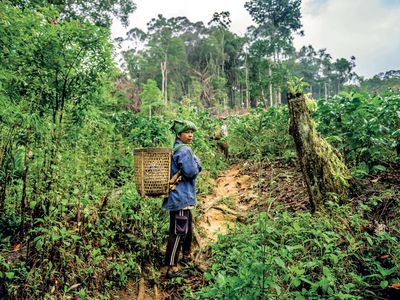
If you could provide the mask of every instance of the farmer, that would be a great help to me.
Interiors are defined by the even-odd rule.
[[[217,151],[218,151],[224,154],[225,159],[228,159],[229,155],[229,146],[226,140],[226,138],[228,135],[228,128],[227,124],[225,120],[227,118],[223,118],[223,122],[222,126],[217,128],[215,132],[210,136],[209,135],[209,140],[215,140],[216,142],[216,146],[215,144]]]
[[[191,253],[192,231],[192,214],[191,209],[193,209],[196,203],[196,193],[195,180],[201,169],[200,163],[188,145],[192,143],[194,130],[195,131],[196,127],[191,121],[174,121],[171,130],[175,133],[176,137],[174,145],[171,166],[171,173],[169,197],[165,199],[162,208],[170,211],[170,220],[169,235],[165,258],[165,263],[168,268],[166,275],[169,278],[182,277],[183,273],[178,268],[178,260],[179,254],[182,248],[183,262],[187,262],[191,260],[190,251]]]

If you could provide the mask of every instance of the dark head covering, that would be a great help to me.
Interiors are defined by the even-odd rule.
[[[174,120],[173,124],[171,128],[171,129],[175,134],[179,134],[183,132],[188,130],[192,130],[193,132],[197,130],[197,128],[193,122],[185,120]]]

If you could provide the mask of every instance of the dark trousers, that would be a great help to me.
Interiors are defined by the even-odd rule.
[[[178,261],[180,251],[182,250],[183,255],[189,255],[191,250],[191,246],[193,233],[192,222],[192,215],[191,210],[187,209],[186,210],[170,211],[170,220],[169,235],[166,252],[165,259],[165,266],[176,266]],[[179,235],[175,234],[176,218],[177,215],[182,216],[186,216],[188,219],[188,229],[187,234],[183,235]]]

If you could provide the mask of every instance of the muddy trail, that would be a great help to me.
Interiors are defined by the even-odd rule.
[[[178,280],[169,280],[165,278],[165,268],[160,269],[161,277],[158,284],[146,277],[142,278],[137,282],[131,281],[126,288],[115,295],[114,299],[141,299],[182,299],[185,292],[189,287],[193,292],[207,284],[203,276],[204,271],[210,266],[211,246],[217,239],[219,235],[227,234],[229,228],[240,222],[244,222],[246,216],[263,211],[277,211],[281,210],[300,211],[310,209],[306,187],[299,167],[294,164],[281,161],[275,161],[271,163],[244,163],[231,165],[228,169],[220,173],[218,177],[209,181],[210,185],[214,187],[208,195],[198,195],[198,204],[194,216],[194,237],[192,254],[196,263],[185,266],[181,266],[186,273],[190,274],[190,278]],[[395,215],[397,210],[395,198],[400,196],[400,172],[369,176],[359,182],[358,192],[350,201],[355,205],[368,201],[369,196],[380,195],[384,201],[373,210],[370,220],[375,220],[369,225],[373,231]],[[386,188],[399,191],[396,195],[384,196]]]
[[[197,222],[197,227],[201,234],[199,238],[199,244],[203,250],[210,243],[215,242],[219,234],[226,234],[229,227],[233,227],[236,222],[242,222],[244,218],[248,213],[276,209],[278,204],[286,208],[301,209],[306,208],[307,202],[307,196],[304,183],[299,170],[293,166],[286,165],[278,162],[268,165],[251,164],[247,163],[234,165],[227,170],[221,173],[216,180],[212,180],[211,184],[214,186],[213,193],[200,198],[199,205],[200,217]]]
[[[307,194],[300,170],[295,166],[282,163],[278,161],[271,164],[251,164],[247,162],[240,164],[231,165],[228,169],[220,173],[218,177],[210,180],[210,184],[213,188],[210,194],[198,196],[198,205],[195,212],[194,229],[193,256],[195,263],[185,266],[180,266],[191,276],[181,281],[171,281],[165,278],[165,268],[161,269],[161,282],[157,285],[151,284],[149,279],[143,278],[138,282],[130,282],[125,290],[119,292],[114,298],[123,300],[132,299],[182,299],[185,287],[189,285],[193,291],[200,288],[206,284],[203,278],[203,272],[209,267],[210,245],[215,242],[220,234],[226,234],[230,227],[233,227],[235,223],[242,222],[248,213],[271,209],[288,208],[297,210],[307,208]]]

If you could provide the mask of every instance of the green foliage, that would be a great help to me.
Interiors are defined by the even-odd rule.
[[[242,158],[255,158],[261,154],[263,157],[267,157],[271,159],[280,158],[291,159],[294,155],[293,140],[288,133],[288,110],[285,105],[280,107],[273,107],[266,110],[261,109],[253,110],[250,114],[231,118],[229,122],[230,133],[228,137],[228,142],[233,153]]]
[[[164,104],[162,100],[162,94],[158,87],[157,86],[156,81],[149,79],[148,79],[146,84],[143,84],[143,90],[141,94],[140,93],[140,97],[142,101],[142,111],[147,111],[150,118],[152,117],[152,112],[153,110],[153,115],[157,108],[158,109],[164,105]]]
[[[400,108],[400,95],[396,93],[389,94],[385,96],[371,96],[367,94],[353,93],[344,93],[327,101],[318,101],[318,109],[315,113],[318,121],[318,130],[336,147],[344,154],[347,162],[353,169],[354,175],[361,176],[371,173],[384,171],[399,160],[396,150],[399,144],[399,138],[400,118],[399,114]]]
[[[161,199],[143,201],[137,194],[133,182],[132,146],[128,139],[122,140],[121,135],[126,133],[125,128],[120,127],[119,120],[124,120],[125,114],[116,109],[107,92],[102,94],[102,100],[87,107],[78,125],[72,115],[67,115],[64,120],[64,141],[60,146],[56,163],[52,168],[51,189],[40,173],[46,158],[46,148],[39,148],[40,142],[33,150],[34,156],[29,165],[26,209],[32,217],[27,220],[26,236],[30,244],[28,260],[25,255],[5,262],[8,277],[0,282],[0,290],[11,299],[32,299],[42,297],[58,297],[63,298],[79,296],[84,294],[88,297],[100,298],[116,287],[126,285],[128,278],[138,278],[144,265],[160,256],[161,244],[165,237],[166,215],[159,209]],[[8,184],[5,212],[0,219],[1,228],[8,228],[1,233],[1,249],[8,249],[18,236],[21,223],[17,205],[21,196],[22,180],[21,175],[17,176],[15,167],[22,162],[22,170],[24,153],[19,151],[14,156],[18,161],[13,170],[14,181]],[[52,138],[39,129],[35,130],[35,134],[43,134],[43,143]]]
[[[0,70],[0,156],[0,252],[0,294],[9,299],[64,298],[104,298],[114,287],[126,285],[128,278],[138,277],[144,264],[155,259],[165,232],[165,215],[156,209],[161,204],[156,201],[143,201],[137,194],[133,185],[132,145],[127,137],[131,134],[132,115],[121,111],[121,97],[112,98],[114,91],[111,83],[114,74],[108,32],[91,24],[72,21],[47,22],[57,13],[43,9],[41,13],[27,9],[21,10],[1,2],[0,7],[0,32],[2,36]],[[8,250],[14,245],[23,247],[14,254]]]
[[[354,71],[355,63],[355,57],[353,56],[348,60],[344,58],[340,58],[335,61],[332,61],[332,56],[324,49],[317,50],[311,45],[303,46],[296,54],[296,59],[290,68],[293,74],[303,78],[309,85],[308,92],[310,92],[314,98],[318,99],[323,98],[327,99],[327,98],[337,94],[341,91],[346,89],[349,87],[343,85],[353,80],[361,80]]]
[[[300,19],[301,19],[301,14],[300,10],[301,0],[281,0],[277,1],[265,0],[252,0],[245,3],[245,7],[248,11],[255,22],[262,27],[269,29],[269,32],[274,32],[282,38],[287,38],[293,32],[297,31],[302,27]]]
[[[63,297],[73,296],[77,287],[84,288],[87,295],[98,297],[112,288],[126,285],[128,278],[138,278],[145,263],[154,260],[156,256],[160,256],[160,246],[165,237],[167,220],[159,208],[159,199],[143,201],[134,191],[134,186],[127,184],[120,193],[118,198],[111,196],[107,205],[102,208],[98,207],[90,198],[92,194],[81,200],[70,197],[68,202],[64,201],[50,209],[49,215],[41,219],[35,219],[35,227],[28,233],[35,237],[32,242],[31,258],[27,265],[14,265],[4,262],[0,266],[0,278],[4,279],[0,288],[5,290],[10,298],[18,298],[30,299],[58,294]],[[81,222],[76,222],[77,213],[81,215]],[[34,262],[33,266],[29,265]]]
[[[149,23],[150,35],[146,40],[150,50],[132,54],[130,69],[137,84],[154,77],[142,88],[143,111],[160,106],[160,62],[167,62],[169,83],[167,89],[172,105],[161,114],[152,115],[152,119],[123,110],[130,98],[114,88],[115,75],[108,30],[83,21],[89,19],[105,25],[109,9],[121,5],[121,14],[133,8],[132,1],[99,1],[95,3],[78,1],[52,1],[56,6],[43,6],[47,1],[0,2],[0,203],[0,294],[8,299],[91,299],[106,299],[113,288],[125,286],[129,278],[137,279],[150,264],[150,279],[157,282],[162,247],[167,233],[167,216],[160,208],[162,199],[141,199],[134,186],[132,147],[171,147],[174,139],[170,127],[174,118],[190,119],[198,126],[192,146],[204,169],[199,178],[199,193],[206,193],[209,189],[208,179],[216,175],[227,164],[209,139],[221,125],[222,121],[198,110],[200,106],[213,104],[226,105],[228,95],[233,105],[239,103],[243,82],[241,49],[244,41],[227,30],[226,12],[215,17],[222,18],[221,28],[207,28],[199,23],[191,23],[186,18],[156,19]],[[210,298],[261,297],[267,295],[284,297],[292,292],[304,297],[340,295],[343,299],[353,288],[357,297],[363,292],[373,296],[371,286],[385,287],[398,277],[396,272],[398,252],[392,251],[389,259],[383,262],[377,260],[375,253],[383,254],[399,241],[387,232],[374,236],[359,229],[365,222],[360,215],[353,214],[350,225],[325,215],[321,224],[307,214],[294,215],[283,214],[275,221],[263,216],[252,226],[237,228],[237,234],[223,237],[213,249],[215,264],[206,278],[214,284],[198,293]],[[319,112],[320,130],[333,140],[359,172],[382,170],[394,162],[394,147],[398,147],[398,94],[381,97],[344,96],[329,103],[321,103]],[[248,115],[228,117],[229,136],[225,139],[234,155],[240,158],[293,158],[292,140],[287,132],[288,116],[287,108],[279,107],[266,110],[256,109]],[[261,83],[254,88],[260,98],[269,81],[280,82],[287,74],[275,66],[273,78],[259,78]],[[371,198],[371,202],[361,207],[363,215],[373,214],[372,207],[387,204],[381,199]],[[263,64],[264,69],[255,67],[253,77],[269,67],[269,62],[254,60],[252,65]],[[362,145],[361,151],[355,146],[360,140]],[[395,228],[398,222],[394,219],[390,224]],[[331,115],[346,121],[332,120]],[[339,212],[341,220],[348,220]],[[220,286],[222,294],[214,287]]]
[[[228,299],[255,299],[259,298],[270,299],[362,299],[366,296],[376,298],[389,283],[399,281],[399,251],[397,246],[399,234],[396,228],[392,233],[369,234],[361,229],[368,222],[356,213],[349,214],[350,207],[334,208],[332,215],[321,214],[314,216],[307,213],[290,214],[286,212],[280,213],[272,217],[262,213],[252,219],[252,224],[238,226],[227,235],[219,236],[218,242],[212,247],[212,258],[214,262],[209,272],[204,275],[209,285],[197,292],[197,298]],[[381,256],[388,253],[390,257],[383,261]]]
[[[294,95],[303,93],[304,89],[304,88],[308,86],[308,83],[304,82],[303,79],[295,76],[293,76],[287,83],[288,88],[290,93]]]
[[[130,118],[128,125],[131,129],[129,135],[129,139],[135,147],[155,147],[159,146],[170,147],[172,144],[173,135],[170,129],[172,122],[168,120],[162,116],[156,116],[150,119],[144,118],[140,116],[135,116]]]
[[[118,18],[124,25],[128,25],[128,17],[136,8],[135,3],[131,0],[102,0],[90,2],[79,0],[14,0],[9,2],[19,8],[34,8],[39,11],[45,7],[51,5],[59,11],[63,17],[63,19],[78,19],[86,21],[90,21],[101,26],[111,26],[112,17]]]
[[[249,27],[245,36],[238,36],[229,30],[230,21],[228,12],[214,13],[207,27],[201,22],[193,23],[185,17],[166,18],[160,14],[148,23],[146,32],[134,27],[128,33],[127,41],[135,43],[135,47],[123,53],[130,76],[139,86],[149,79],[156,80],[158,86],[164,91],[168,101],[180,103],[186,98],[190,98],[200,107],[213,107],[219,105],[224,107],[239,108],[245,105],[255,107],[261,103],[265,106],[273,106],[285,101],[282,97],[286,92],[286,83],[292,74],[303,78],[310,86],[308,90],[317,98],[328,97],[336,94],[343,89],[344,84],[358,78],[354,71],[356,57],[332,59],[331,55],[324,49],[316,50],[310,45],[297,52],[293,45],[293,33],[301,33],[301,0],[254,0],[245,2],[245,7],[257,25]]]
[[[361,89],[362,91],[366,91],[370,93],[384,93],[388,91],[399,91],[400,87],[400,70],[391,70],[389,71],[380,73],[367,80],[363,80],[360,87],[356,89]]]
[[[317,104],[314,114],[314,118],[317,123],[317,128],[324,138],[342,153],[343,153],[347,164],[352,170],[353,175],[360,177],[373,173],[385,172],[390,169],[394,169],[399,162],[398,151],[399,147],[399,138],[400,118],[398,114],[400,110],[400,96],[396,93],[372,96],[367,94],[353,93],[342,93],[341,96],[336,96],[328,101],[320,100]],[[242,158],[249,158],[257,156],[258,150],[264,156],[274,159],[278,157],[288,159],[293,158],[294,154],[293,142],[288,132],[288,114],[286,106],[264,110],[254,110],[248,115],[233,117],[229,119],[230,134],[228,138],[231,152]]]
[[[218,104],[219,103],[224,107],[228,106],[225,104],[227,104],[228,96],[226,90],[226,84],[227,80],[223,77],[217,77],[212,80],[213,87],[214,92],[215,90],[214,96]]]

